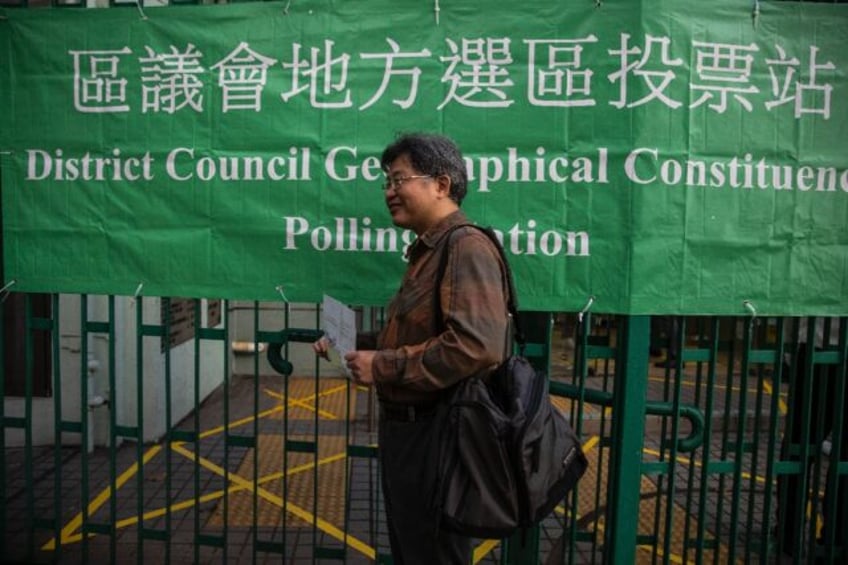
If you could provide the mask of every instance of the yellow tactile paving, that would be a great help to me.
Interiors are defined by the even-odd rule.
[[[284,489],[283,472],[283,438],[278,435],[261,434],[258,439],[258,478],[276,474],[278,478],[266,482],[263,486],[267,491],[311,512],[342,529],[345,506],[345,458],[338,455],[345,455],[344,436],[321,436],[318,441],[318,459],[322,464],[289,476]],[[244,491],[231,494],[228,501],[228,525],[250,527],[253,523],[253,493]],[[259,498],[256,514],[256,526],[277,526],[283,523],[284,513],[281,507]],[[246,454],[236,473],[240,477],[252,480],[254,469],[254,453],[251,448]],[[290,453],[288,459],[288,469],[306,466],[315,461],[314,455],[305,453]],[[208,522],[208,526],[223,526],[223,503],[219,503]],[[286,527],[311,527],[312,524],[291,516],[286,516]],[[313,490],[316,474],[318,483],[317,509],[314,503]],[[314,438],[291,436],[292,440],[310,441]]]
[[[347,545],[372,559],[376,556],[374,548],[365,543],[305,509],[285,500],[253,482],[244,479],[233,472],[229,477],[230,481],[250,492],[255,492],[260,497],[274,505],[302,519],[308,523],[314,523],[317,529],[340,541],[344,541]],[[200,460],[204,467],[220,476],[226,475],[224,469],[207,460]],[[189,458],[194,456],[190,451],[176,444],[172,444],[172,449]]]
[[[345,437],[338,435],[322,435],[317,439],[319,464],[308,471],[290,474],[285,483],[281,474],[284,468],[284,438],[277,434],[260,434],[257,440],[258,456],[253,449],[248,450],[236,472],[238,476],[251,479],[254,475],[254,458],[258,459],[258,478],[275,475],[279,478],[265,482],[264,489],[312,512],[326,521],[340,527],[344,527],[345,493]],[[270,413],[268,419],[313,420],[317,417],[326,420],[343,420],[355,412],[356,393],[353,389],[348,396],[348,380],[342,379],[293,378],[289,380],[287,410]],[[251,527],[254,518],[253,503],[254,498],[251,492],[237,492],[228,499],[228,525]],[[282,524],[285,518],[287,527],[313,527],[297,517],[286,516],[280,507],[259,498],[256,510],[256,524],[260,526],[274,526]],[[285,464],[288,471],[315,463],[315,453],[289,453]],[[223,525],[223,504],[220,503],[210,518],[209,526]],[[289,436],[292,441],[315,441],[314,436]],[[265,390],[267,395],[286,401],[283,392]],[[319,499],[314,503],[314,488],[317,476]]]
[[[291,420],[314,420],[317,410],[319,419],[332,420],[343,420],[350,414],[354,414],[356,390],[351,387],[349,409],[345,408],[348,395],[349,380],[340,378],[322,378],[317,380],[318,391],[317,395],[318,401],[316,407],[316,380],[312,378],[290,378],[288,389],[288,410],[273,413],[269,417],[275,419],[287,418]],[[281,388],[277,390],[266,389],[265,393],[284,402],[286,390]]]

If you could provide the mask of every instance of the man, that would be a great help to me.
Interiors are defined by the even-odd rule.
[[[344,361],[358,384],[376,386],[380,407],[379,447],[384,497],[392,552],[395,564],[468,564],[471,559],[471,540],[440,529],[433,508],[436,462],[427,457],[433,442],[438,442],[435,409],[447,389],[464,378],[487,375],[506,358],[510,341],[505,270],[498,251],[486,235],[471,227],[460,227],[448,234],[453,227],[470,224],[460,207],[467,190],[467,175],[462,155],[454,143],[441,135],[411,134],[400,137],[383,151],[381,164],[386,174],[385,201],[395,225],[413,230],[418,237],[408,251],[408,267],[399,289],[389,305],[386,324],[370,349],[358,344],[362,349],[346,354]],[[439,289],[435,287],[441,254],[447,250],[449,259]],[[315,343],[315,351],[323,356],[328,349],[325,339]],[[438,307],[443,321],[438,324]]]

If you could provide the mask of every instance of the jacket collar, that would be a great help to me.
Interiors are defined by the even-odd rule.
[[[461,210],[453,212],[441,220],[416,239],[414,243],[409,248],[407,256],[410,261],[414,261],[427,249],[432,249],[436,247],[450,230],[457,226],[470,223],[465,213]]]

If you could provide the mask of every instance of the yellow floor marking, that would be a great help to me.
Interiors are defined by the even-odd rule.
[[[229,494],[245,490],[244,486],[234,485],[225,489],[205,494],[198,499],[189,499],[161,508],[145,512],[142,516],[141,521],[151,520],[163,516],[169,511],[174,512],[191,508],[196,505],[214,501],[224,497],[225,492]],[[279,472],[262,477],[258,479],[258,484],[264,484],[281,478],[285,475],[292,476],[312,469],[317,465],[311,462],[306,464],[291,468],[287,473]],[[126,528],[136,524],[140,521],[136,515],[116,522],[116,529]],[[340,453],[321,460],[317,463],[318,466],[337,461],[345,457],[345,453]],[[63,544],[81,541],[82,535],[76,534],[63,539]],[[178,445],[183,442],[175,442],[171,445]],[[54,549],[51,545],[50,549]]]
[[[694,387],[696,383],[693,381],[684,379],[680,381],[681,385],[689,386],[690,387]],[[648,380],[665,383],[667,379],[658,377],[649,377]],[[727,385],[725,385],[714,383],[712,388],[719,389],[728,389]],[[747,388],[748,393],[755,394],[758,390],[755,388]],[[740,391],[739,387],[733,386],[729,388],[733,392],[738,392]]]
[[[600,436],[594,435],[587,440],[582,446],[583,452],[591,452],[600,441]]]
[[[200,439],[204,439],[221,433],[228,429],[237,428],[250,423],[257,419],[260,419],[285,410],[286,406],[280,405],[265,410],[255,415],[246,417],[231,423],[215,427],[200,433],[198,437]]]
[[[639,549],[646,552],[651,553],[656,549],[656,552],[659,557],[665,557],[665,552],[660,548],[642,544],[635,546]],[[596,525],[597,529],[602,536],[605,531],[605,525],[603,518],[599,518]],[[683,563],[683,559],[678,554],[671,553],[669,556],[669,561],[676,563]]]
[[[236,428],[251,423],[256,419],[267,417],[295,406],[299,406],[298,402],[315,401],[315,395],[314,394],[298,399],[289,398],[287,405],[279,405],[263,411],[254,416],[249,416],[224,425],[219,426],[203,432],[198,437],[202,439],[222,433],[226,429]],[[347,385],[340,385],[340,386],[329,389],[320,393],[319,396],[328,396],[335,393],[346,390]],[[301,406],[306,409],[312,409],[308,406]]]
[[[107,486],[96,498],[89,503],[87,513],[90,516],[96,512],[111,496],[111,486]],[[82,511],[62,529],[60,536],[61,543],[65,543],[65,539],[82,526],[83,518]],[[120,475],[116,479],[115,483],[116,489],[121,487],[137,473],[139,466],[138,462],[136,462]],[[142,461],[142,465],[145,464],[161,450],[161,446],[156,445],[147,450],[143,455]],[[51,550],[55,549],[56,540],[53,538],[42,547],[42,550]]]
[[[198,435],[198,440],[222,433],[227,429],[233,429],[250,423],[257,419],[263,418],[274,414],[294,405],[294,400],[304,401],[314,400],[315,394],[301,399],[289,399],[288,404],[273,407],[265,410],[256,415],[243,418],[227,424],[206,430]],[[64,544],[75,543],[82,539],[82,533],[74,533],[82,526],[83,515],[81,511],[65,525],[60,534],[59,543]],[[87,514],[89,517],[108,501],[112,494],[111,486],[107,486],[89,503]],[[116,489],[121,487],[137,473],[140,467],[136,461],[116,479]],[[157,454],[161,451],[163,446],[155,445],[146,451],[142,458],[142,465],[146,464]],[[322,392],[321,395],[327,395],[346,390],[348,385],[344,384]],[[54,550],[56,546],[56,539],[52,538],[42,546],[42,550]],[[171,506],[172,510],[181,505],[187,504],[186,508],[193,506],[195,501],[191,500]],[[171,448],[175,450],[186,442],[171,442]],[[137,522],[138,516],[124,520],[132,520],[131,524]],[[161,515],[165,513],[167,509],[160,509]],[[223,491],[219,491],[220,496],[223,496]]]
[[[686,465],[691,464],[699,468],[704,465],[699,461],[695,461],[683,456],[677,456],[675,461]],[[656,457],[660,457],[661,453],[655,450],[648,448],[643,448],[643,452]],[[749,472],[743,471],[740,476],[745,479],[749,479],[753,476]],[[759,475],[755,476],[755,480],[760,483],[765,483],[766,479]],[[823,496],[822,492],[819,496]]]
[[[315,473],[288,474],[292,480],[277,480],[265,487],[276,495],[284,497],[291,503],[307,508],[327,521],[339,525],[345,523],[345,495],[347,484],[346,473],[349,469],[345,463],[346,444],[344,436],[336,435],[322,436],[317,446],[317,453],[290,453],[285,450],[279,434],[260,434],[254,449],[248,451],[234,472],[241,477],[267,476],[275,474],[280,477],[279,470],[319,459],[321,467],[314,467]],[[207,527],[222,527],[226,520],[231,526],[242,527],[262,526],[267,527],[280,527],[285,515],[274,506],[261,502],[254,509],[254,501],[249,492],[231,498],[225,512],[222,504],[217,505],[206,522]],[[289,526],[294,528],[312,527],[311,523],[294,520]],[[307,436],[292,435],[288,438],[296,441]]]
[[[295,396],[299,391],[296,389],[305,388],[294,383],[289,389],[288,405],[290,409],[290,417],[294,419],[302,419],[298,414],[296,409],[300,409],[308,413],[314,414],[321,400],[330,398],[348,390],[350,385],[345,384],[320,391],[316,394],[311,394],[307,396]],[[272,393],[266,389],[266,394],[281,400],[285,399],[285,395],[280,392]],[[337,419],[335,413],[330,411],[323,411],[320,413],[329,419]],[[345,408],[343,404],[339,413],[344,413]],[[349,400],[354,401],[355,397]],[[346,409],[351,410],[352,406]]]
[[[306,510],[287,501],[265,489],[253,484],[254,483],[233,473],[227,474],[229,480],[256,494],[265,500],[279,507],[306,522],[314,524],[325,533],[346,544],[371,559],[375,559],[376,551],[370,546],[319,517]],[[190,459],[197,459],[207,469],[221,476],[225,475],[224,469],[186,449],[181,446],[175,446],[174,449]]]
[[[693,465],[699,468],[704,465],[699,461],[695,461],[683,456],[677,456],[675,460],[679,463],[686,465]],[[642,452],[659,458],[662,454],[660,452],[649,448],[643,448]],[[753,477],[750,473],[743,471],[740,476],[745,479],[749,479]],[[765,483],[765,478],[758,475],[754,477],[757,482]]]
[[[162,517],[170,510],[172,512],[190,508],[197,504],[208,502],[223,497],[224,490],[218,492],[205,495],[196,500],[192,499],[187,500],[174,504],[170,506],[146,512],[142,515],[142,521]],[[115,527],[116,530],[128,527],[136,524],[140,521],[136,516],[117,521]],[[63,545],[78,542],[82,540],[82,534],[74,534],[61,541]],[[242,487],[230,487],[229,491],[243,490]]]
[[[233,484],[226,489],[174,504],[167,508],[156,509],[143,514],[142,520],[160,517],[167,512],[186,509],[198,504],[209,502],[223,497],[225,492],[250,491],[306,522],[312,523],[326,533],[373,559],[376,554],[374,548],[340,530],[335,526],[306,510],[259,486],[282,477],[282,472],[262,477],[255,484],[232,472],[227,475]],[[315,411],[315,394],[302,398],[289,398],[285,404],[268,409],[254,415],[203,432],[197,437],[204,438],[250,423],[259,418],[263,418],[295,406]],[[201,457],[183,446],[187,442],[171,442],[171,449],[193,461],[195,460],[206,469],[221,476],[225,476],[223,469],[214,463]],[[63,528],[60,539],[63,544],[82,540],[82,533],[75,533],[82,525],[82,512]],[[88,515],[94,514],[112,495],[111,487],[107,486],[88,505]],[[475,564],[499,544],[499,540],[485,540],[474,551]],[[115,490],[121,487],[139,471],[139,463],[134,463],[115,480]],[[163,447],[158,445],[150,448],[143,455],[141,465],[148,463]],[[123,519],[116,523],[116,529],[138,524],[139,516]],[[597,435],[588,439],[583,447],[586,452],[593,451],[601,439]],[[310,463],[288,470],[289,474],[304,472],[314,467],[315,463]],[[340,453],[321,460],[316,464],[320,465],[336,461],[345,457],[345,453]],[[348,389],[346,384],[321,392],[320,397]],[[47,550],[55,549],[55,537],[41,548]],[[668,557],[674,564],[683,562],[679,556],[673,554]],[[283,400],[284,396],[265,389],[266,394]],[[693,464],[690,459],[680,456],[676,460],[686,464]],[[643,452],[656,456],[660,456],[658,452],[645,448]],[[603,533],[604,527],[602,517],[597,523],[598,529]],[[639,548],[646,551],[654,551],[652,546],[643,545]],[[766,392],[772,393],[771,383],[765,382]],[[337,418],[332,413],[323,414],[319,409],[319,414],[329,418]],[[785,411],[785,403],[780,400],[781,411]],[[743,477],[750,478],[750,473],[742,473]],[[656,549],[658,555],[664,555],[660,549]],[[700,462],[694,461],[695,466],[701,466]],[[765,480],[760,477],[756,477],[761,483]],[[562,506],[556,509],[564,513]],[[604,412],[610,412],[611,408],[606,408]]]
[[[289,398],[288,403],[289,406],[296,406],[312,412],[316,411],[314,400],[312,403],[302,400]],[[325,410],[319,409],[317,411],[319,415],[327,419],[333,420],[337,420],[338,416]],[[270,396],[279,400],[285,400],[285,395],[266,389],[265,388],[265,393]]]
[[[783,395],[779,393],[779,398],[778,403],[779,411],[781,415],[786,415],[788,411],[787,403],[783,399]],[[772,395],[773,393],[773,387],[771,381],[765,380],[763,384],[765,390],[767,394]]]
[[[595,452],[601,438],[597,436],[592,436],[583,444],[583,449],[590,461],[590,468],[583,480],[577,486],[582,490],[591,490],[594,486],[605,484],[606,480],[605,476],[609,469],[604,468],[595,468],[594,462],[598,461]],[[675,547],[658,548],[645,544],[638,545],[639,553],[643,558],[636,559],[637,563],[650,563],[651,559],[646,553],[652,555],[655,550],[659,556],[667,557],[670,562],[677,563],[684,563],[683,555],[671,552],[681,544],[680,540],[672,538],[672,543]],[[605,531],[604,515],[600,515],[593,521],[597,534],[602,537]],[[641,501],[640,506],[640,525],[648,512],[653,516],[653,509],[647,501]],[[584,497],[578,496],[578,504],[582,507],[578,509],[585,513],[587,508],[595,512],[594,506],[586,506],[592,502],[586,502],[593,497]],[[642,492],[646,492],[645,483],[648,479],[642,476]],[[566,509],[560,505],[556,510],[562,514],[566,513]],[[599,503],[602,507],[607,503],[600,499]],[[676,508],[683,510],[679,505],[675,504]],[[644,504],[649,506],[643,508]],[[642,449],[649,452],[650,450]]]
[[[579,400],[568,397],[551,394],[550,397],[552,404],[560,410],[563,414],[568,415],[574,403]],[[587,402],[584,402],[582,408],[584,414],[587,413],[592,414],[599,411],[597,407]]]
[[[697,467],[702,467],[702,463],[698,461],[693,461],[688,458],[682,456],[678,456],[675,461],[685,464],[693,464]],[[778,404],[781,415],[787,414],[787,406],[785,402],[782,398],[783,394],[779,393],[779,400]],[[765,379],[763,382],[763,387],[766,394],[772,395],[774,391],[771,381]],[[659,452],[648,448],[643,448],[643,452],[658,457],[661,455]],[[740,476],[746,479],[750,479],[752,475],[747,472],[743,472]],[[755,478],[756,482],[765,483],[765,478],[758,475]],[[694,383],[685,380],[681,383],[686,384],[693,385]],[[724,388],[720,385],[716,385],[716,388]],[[757,393],[755,389],[748,392]]]
[[[472,562],[475,564],[479,563],[484,557],[496,547],[500,544],[500,540],[485,540],[478,546],[474,549],[472,558]]]
[[[669,561],[676,563],[683,563],[682,557],[676,554],[672,553],[669,556]],[[655,548],[653,546],[645,545],[638,545],[637,548],[648,552],[653,552]],[[658,557],[664,557],[665,553],[662,548],[656,547],[656,553]]]

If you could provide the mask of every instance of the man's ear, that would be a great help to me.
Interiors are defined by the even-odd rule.
[[[440,175],[435,178],[438,184],[438,191],[440,196],[446,197],[450,197],[451,183],[451,178],[447,175]]]

